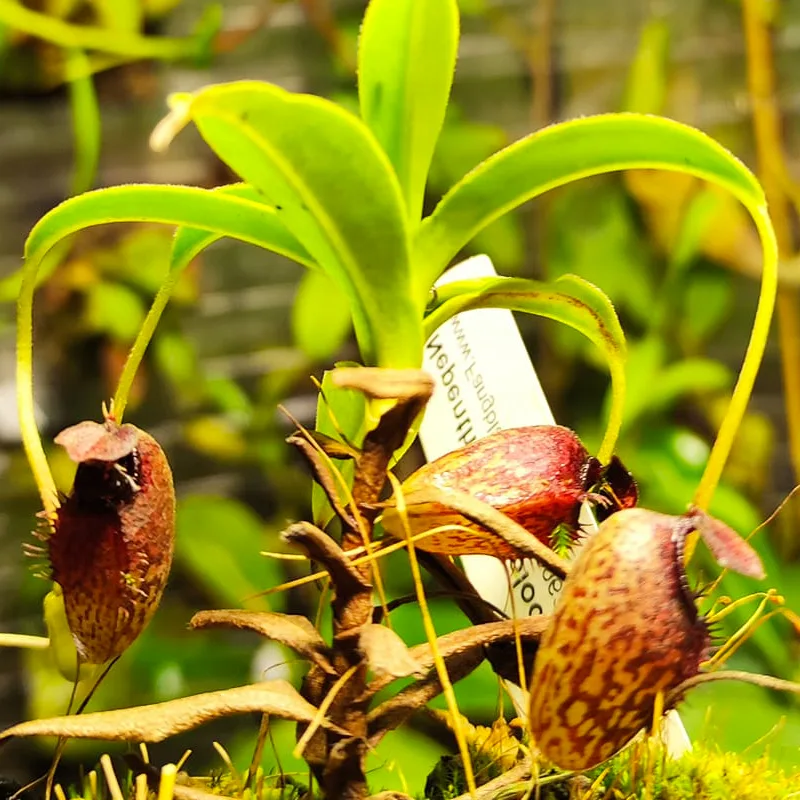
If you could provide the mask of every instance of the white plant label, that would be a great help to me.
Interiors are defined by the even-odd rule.
[[[420,442],[429,461],[502,429],[535,425],[556,424],[511,312],[503,309],[478,309],[458,314],[442,325],[426,342],[422,367],[434,377],[435,387],[420,428]],[[510,564],[490,556],[474,555],[461,557],[464,571],[482,597],[510,615],[527,616],[552,613],[562,588],[562,580],[536,561],[524,559]],[[460,280],[496,276],[493,264],[487,256],[476,256],[450,269],[439,281],[438,285]],[[691,746],[678,715],[671,713],[664,728],[670,753],[677,756]],[[526,715],[527,697],[516,686],[507,685],[519,715]],[[596,524],[587,506],[581,512],[582,529],[590,535]]]
[[[431,460],[502,429],[543,424],[556,424],[511,312],[503,309],[479,309],[456,315],[437,330],[425,345],[423,368],[434,376],[436,386],[420,428],[420,440],[427,459]],[[537,562],[527,559],[514,563],[507,572],[504,562],[490,556],[475,555],[461,558],[465,572],[481,596],[510,615],[515,608],[519,615],[550,614],[553,610],[563,581]],[[476,256],[449,270],[439,283],[497,275],[488,256]],[[514,601],[508,590],[510,580]]]

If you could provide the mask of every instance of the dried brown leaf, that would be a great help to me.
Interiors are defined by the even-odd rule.
[[[315,430],[312,430],[307,433],[320,447],[325,454],[334,459],[347,460],[357,459],[360,454],[360,450],[348,443],[339,440]]]
[[[484,647],[503,645],[513,646],[516,638],[515,627],[523,644],[537,641],[549,623],[549,617],[539,616],[484,624],[461,630],[439,637],[437,647],[445,663],[451,681],[455,682],[465,677],[484,661]],[[375,746],[386,733],[402,724],[407,718],[441,693],[442,688],[434,669],[425,678],[413,684],[375,708],[368,716],[369,746]],[[430,645],[425,643],[410,649],[411,656],[424,667],[430,669],[434,663]],[[373,694],[388,685],[393,679],[386,677],[376,679],[368,686],[368,692]]]
[[[335,597],[332,603],[335,618],[343,629],[361,626],[361,606],[367,606],[371,609],[372,586],[350,562],[342,549],[323,531],[308,522],[299,522],[292,525],[281,534],[281,538],[289,544],[299,547],[305,551],[309,558],[322,564],[328,572],[335,589]]]
[[[429,702],[443,692],[436,670],[432,670],[425,678],[414,683],[378,706],[368,716],[368,733],[367,740],[370,747],[376,747],[385,734],[401,725],[414,713],[422,709]],[[450,682],[455,683],[468,675],[483,662],[483,651],[479,648],[473,648],[445,659]]]
[[[515,627],[523,644],[530,642],[537,642],[550,622],[550,617],[541,615],[534,617],[526,617],[515,620],[506,620],[478,625],[449,633],[438,638],[437,642],[439,651],[449,669],[451,662],[476,652],[482,654],[483,648],[507,644],[513,646],[516,638]],[[410,656],[424,669],[431,670],[434,662],[430,644],[426,642],[410,648]],[[375,693],[386,687],[394,679],[389,676],[373,679],[368,688],[369,693]]]
[[[225,627],[249,630],[280,643],[292,649],[300,656],[318,665],[322,670],[331,675],[336,674],[330,662],[330,652],[321,635],[309,620],[304,616],[268,612],[244,610],[209,610],[196,613],[189,623],[189,628],[198,629],[213,627]]]
[[[353,800],[367,796],[367,786],[366,777],[363,770],[366,753],[366,744],[363,739],[355,737],[348,737],[333,744],[328,751],[328,757],[323,769],[322,780],[323,791],[326,798],[335,798],[343,800]]]
[[[273,680],[230,689],[200,694],[156,704],[131,708],[23,722],[0,733],[0,742],[16,737],[37,736],[41,735],[114,741],[134,741],[157,742],[220,717],[251,712],[261,712],[296,721],[309,722],[315,717],[316,709],[287,682],[282,680]],[[338,727],[326,721],[324,726],[345,733]]]
[[[362,451],[357,461],[353,487],[353,498],[360,508],[377,503],[386,480],[386,473],[394,452],[402,446],[415,419],[423,410],[433,391],[433,380],[429,374],[420,370],[389,370],[374,368],[337,369],[332,373],[333,382],[340,386],[359,390],[373,399],[395,399],[396,403],[382,415],[376,427],[367,433],[362,444]],[[342,541],[347,549],[361,543],[353,530]],[[364,515],[371,525],[377,512],[371,507]]]
[[[349,527],[355,527],[356,523],[352,515],[341,502],[334,477],[323,457],[311,441],[301,434],[294,434],[286,439],[287,443],[297,448],[302,454],[311,469],[314,479],[323,490],[332,508],[339,518]]]
[[[333,384],[341,388],[353,389],[375,399],[422,400],[426,402],[433,392],[434,382],[431,376],[423,370],[404,370],[358,367],[336,368],[331,374]]]
[[[388,627],[377,624],[368,624],[361,629],[359,637],[359,645],[366,657],[370,669],[378,676],[388,676],[394,678],[406,677],[412,675],[423,677],[427,670],[412,656],[408,647],[398,635]]]

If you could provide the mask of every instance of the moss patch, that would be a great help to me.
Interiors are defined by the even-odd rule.
[[[767,756],[748,761],[738,754],[725,752],[701,743],[677,760],[667,758],[663,748],[658,742],[644,740],[633,745],[605,764],[581,775],[565,774],[560,781],[556,772],[542,772],[543,782],[535,796],[544,800],[570,800],[576,797],[586,800],[783,800],[795,796],[800,797],[800,774],[789,775],[775,766]],[[459,757],[444,757],[429,778],[425,795],[428,800],[452,800],[467,790]],[[503,787],[496,796],[507,800],[523,796],[530,787],[529,782]],[[482,766],[484,776],[494,777],[505,770],[486,769],[487,763],[494,767],[490,754],[485,750],[474,753],[476,766]]]

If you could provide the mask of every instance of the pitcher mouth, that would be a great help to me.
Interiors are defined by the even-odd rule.
[[[691,667],[687,671],[686,678],[699,670],[699,665],[711,656],[715,648],[713,644],[711,627],[706,619],[700,612],[696,603],[702,592],[691,587],[686,568],[686,537],[695,530],[695,525],[691,518],[684,517],[679,524],[674,525],[671,539],[674,549],[674,556],[671,567],[674,584],[678,587],[678,598],[688,623],[695,633],[698,643],[696,660],[687,658],[687,665]]]
[[[594,457],[590,458],[586,468],[584,485],[591,494],[605,500],[594,504],[593,510],[597,521],[601,522],[617,511],[636,506],[638,499],[638,486],[633,476],[624,465],[617,455],[613,455],[608,464],[604,466]]]

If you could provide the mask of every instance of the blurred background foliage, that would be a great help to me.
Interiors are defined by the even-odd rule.
[[[93,703],[95,709],[150,702],[239,683],[249,677],[299,675],[289,654],[240,632],[186,632],[186,621],[199,607],[247,607],[316,614],[320,596],[313,583],[279,595],[262,592],[303,573],[298,563],[259,555],[281,549],[277,535],[286,521],[309,515],[309,479],[283,441],[292,426],[279,404],[306,425],[312,422],[316,400],[310,375],[354,353],[346,302],[324,276],[247,246],[222,242],[203,255],[182,279],[137,379],[129,416],[161,440],[174,466],[179,498],[177,556],[167,596],[152,625],[116,667]],[[15,272],[24,236],[39,215],[73,191],[127,181],[181,182],[209,186],[233,180],[189,130],[163,156],[148,152],[147,139],[169,92],[234,78],[261,78],[354,105],[355,44],[363,0],[233,0],[217,7],[200,0],[54,0],[24,4],[0,0],[0,204],[5,212],[0,244],[0,477],[0,623],[8,631],[42,633],[40,604],[48,585],[29,576],[19,546],[32,527],[38,500],[18,443],[13,396],[13,305]],[[691,498],[738,369],[753,313],[759,268],[758,244],[743,211],[729,198],[684,175],[643,172],[595,179],[564,188],[497,222],[475,239],[472,251],[489,253],[501,273],[551,278],[570,271],[600,285],[616,304],[629,338],[629,404],[619,453],[640,482],[643,505],[679,514]],[[430,203],[478,162],[526,131],[576,114],[620,110],[662,113],[702,127],[755,166],[741,4],[727,0],[671,0],[651,6],[622,0],[597,5],[576,0],[461,0],[464,32],[454,98],[431,169]],[[171,231],[144,225],[104,228],[79,235],[54,257],[37,300],[37,395],[46,438],[79,419],[98,417],[100,402],[111,395],[128,348],[164,273]],[[755,529],[798,482],[791,468],[780,376],[781,346],[776,338],[712,511],[745,534]],[[714,683],[697,691],[681,711],[691,733],[755,757],[767,750],[788,769],[800,769],[800,705],[753,687]],[[570,330],[525,317],[522,329],[558,420],[576,429],[591,449],[599,443],[607,385],[597,354]],[[70,690],[41,653],[0,652],[0,724],[63,711]],[[440,722],[419,716],[412,731],[388,737],[373,759],[377,784],[421,786],[450,736]],[[800,681],[798,618],[777,615],[759,627],[731,664]],[[800,610],[800,551],[797,507],[789,503],[777,520],[753,539],[789,609]],[[211,738],[222,740],[237,765],[246,765],[259,726],[256,719],[228,721],[153,749],[153,760],[176,758],[185,746],[194,746],[193,771],[215,764]],[[778,13],[761,19],[775,37],[780,107],[792,110],[798,84],[788,68],[797,54],[800,2],[771,3]],[[490,722],[500,704],[497,681],[486,667],[458,686],[461,709],[473,721]],[[49,762],[48,743],[15,743],[0,753],[0,772],[26,779]],[[394,611],[394,626],[410,644],[425,639],[415,604]],[[411,591],[401,554],[382,570],[392,595]],[[449,602],[435,600],[439,634],[466,623]],[[744,596],[754,589],[748,581],[729,574],[715,595]],[[55,447],[50,454],[60,488],[69,488],[72,467]],[[71,764],[97,757],[96,746],[74,742],[66,752]],[[272,733],[281,753],[290,752],[291,727],[276,725]],[[699,554],[692,579],[703,586],[715,573]],[[755,608],[756,602],[726,619],[724,633],[732,633]],[[791,291],[798,281],[795,263],[787,257],[782,278]],[[794,163],[791,113],[787,120],[788,164]],[[421,457],[413,452],[402,469],[411,470]],[[84,34],[101,31],[102,48]],[[300,768],[284,756],[284,771]],[[277,767],[269,747],[264,764]]]

